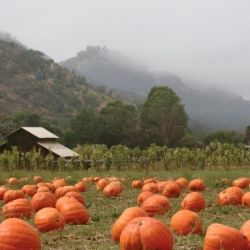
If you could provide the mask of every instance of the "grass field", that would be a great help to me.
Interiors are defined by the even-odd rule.
[[[136,206],[136,199],[141,190],[131,189],[131,181],[134,179],[142,179],[148,177],[154,176],[161,180],[169,178],[185,177],[189,180],[198,177],[203,178],[206,184],[206,191],[203,192],[206,200],[206,209],[199,213],[203,221],[203,234],[200,236],[194,235],[178,237],[173,234],[175,239],[174,250],[201,250],[203,245],[204,236],[208,225],[215,222],[238,228],[246,221],[250,219],[250,210],[239,206],[220,206],[216,205],[216,200],[217,194],[228,186],[223,186],[220,182],[222,178],[227,178],[231,180],[244,176],[250,177],[250,170],[246,168],[241,169],[219,170],[175,170],[170,172],[164,171],[154,171],[147,173],[134,171],[115,171],[103,172],[87,171],[68,173],[51,172],[41,171],[43,172],[30,173],[23,171],[16,171],[13,173],[1,173],[1,178],[2,182],[7,178],[11,176],[21,177],[39,175],[43,176],[47,182],[57,176],[68,178],[68,183],[73,184],[87,176],[99,176],[103,177],[112,176],[127,178],[124,183],[126,187],[119,198],[105,198],[95,187],[94,183],[89,183],[86,192],[82,193],[85,200],[85,204],[91,216],[88,225],[67,225],[61,233],[56,232],[52,232],[40,235],[42,243],[42,249],[46,250],[49,249],[85,249],[98,250],[119,249],[119,245],[114,244],[111,239],[111,229],[112,225],[116,219],[125,209],[132,206]],[[189,190],[184,190],[179,198],[170,199],[172,209],[164,215],[155,216],[169,226],[170,218],[180,207],[180,202]],[[28,221],[33,224],[33,217]],[[18,185],[14,188],[18,188],[22,185]]]

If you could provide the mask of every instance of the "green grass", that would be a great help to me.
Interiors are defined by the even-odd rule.
[[[119,245],[114,244],[111,239],[111,229],[112,225],[126,207],[136,206],[136,198],[140,191],[131,188],[131,183],[132,179],[140,179],[152,176],[155,176],[162,180],[169,178],[175,178],[183,176],[189,179],[199,177],[205,180],[207,188],[203,193],[207,204],[206,209],[199,213],[203,221],[203,233],[201,236],[193,235],[182,237],[178,237],[173,234],[175,239],[174,250],[202,250],[203,242],[206,229],[210,224],[215,222],[238,228],[247,220],[250,219],[249,209],[241,207],[231,206],[220,206],[216,205],[216,198],[218,193],[228,186],[222,186],[220,181],[223,177],[232,180],[239,177],[246,176],[250,177],[250,171],[246,168],[238,169],[234,169],[226,170],[221,169],[217,170],[212,169],[208,170],[174,170],[170,172],[164,171],[152,171],[147,174],[143,171],[139,172],[134,170],[102,172],[88,171],[76,171],[71,173],[65,172],[64,173],[43,171],[34,173],[23,171],[17,171],[10,173],[1,173],[1,182],[3,183],[5,179],[11,176],[22,177],[29,176],[32,181],[33,175],[42,175],[47,182],[56,176],[63,177],[71,176],[68,179],[69,184],[73,184],[86,176],[113,176],[127,178],[125,183],[126,188],[119,198],[105,198],[101,193],[96,190],[94,184],[89,183],[86,191],[83,195],[87,209],[91,215],[88,225],[67,225],[61,233],[56,232],[52,232],[40,235],[42,243],[42,249],[46,250],[59,249],[75,250],[79,249],[104,250],[119,249]],[[171,199],[171,210],[164,215],[155,216],[169,226],[170,219],[173,214],[179,210],[181,201],[188,191],[182,191],[181,197],[177,198]],[[33,217],[28,221],[33,225]],[[18,188],[22,185],[18,185],[14,188]]]

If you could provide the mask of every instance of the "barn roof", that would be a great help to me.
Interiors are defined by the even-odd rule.
[[[59,137],[42,127],[21,127],[10,134],[5,137],[7,137],[12,134],[21,129],[23,129],[29,133],[40,139],[58,139]]]
[[[43,147],[57,155],[61,157],[76,157],[80,155],[78,154],[72,150],[57,142],[38,142],[39,145]]]

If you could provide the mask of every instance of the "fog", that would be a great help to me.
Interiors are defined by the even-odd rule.
[[[152,70],[168,71],[199,85],[212,85],[232,91],[250,100],[250,0],[244,0],[102,0],[0,0],[0,30],[10,33],[28,47],[42,51],[58,62],[73,56],[88,45],[98,45],[123,52],[148,66]]]

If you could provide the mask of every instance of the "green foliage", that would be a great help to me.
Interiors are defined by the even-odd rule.
[[[187,116],[185,112],[184,107],[181,103],[179,97],[175,94],[173,90],[169,88],[164,86],[152,88],[142,109],[141,119],[142,133],[147,135],[146,144],[155,143],[161,145],[176,145],[180,139],[184,136],[185,131],[187,127]]]

